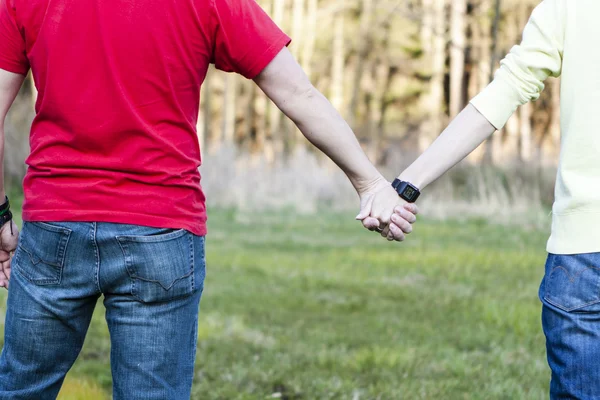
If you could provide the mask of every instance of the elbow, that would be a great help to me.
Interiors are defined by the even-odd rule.
[[[549,68],[532,67],[520,58],[510,53],[501,63],[501,67],[497,72],[496,77],[503,80],[512,86],[518,93],[519,97],[519,101],[521,105],[538,99],[545,87],[544,82],[553,70],[560,70],[560,65]],[[546,62],[549,66],[550,61]]]

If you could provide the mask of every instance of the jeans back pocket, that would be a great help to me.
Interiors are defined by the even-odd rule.
[[[163,302],[192,295],[196,289],[196,283],[194,277],[194,238],[193,234],[184,230],[178,230],[167,233],[138,236],[117,236],[116,238],[122,250],[128,272],[132,281],[132,295],[139,300],[146,303]]]
[[[72,231],[68,228],[57,226],[42,222],[24,222],[23,228],[20,234],[19,241],[15,254],[11,263],[15,271],[24,277],[32,283],[38,285],[57,285],[61,283],[66,250]]]
[[[567,312],[575,311],[600,302],[600,253],[587,253],[589,254],[566,255],[560,255],[550,254],[546,264],[546,274],[544,278],[544,291],[543,298],[549,303]]]

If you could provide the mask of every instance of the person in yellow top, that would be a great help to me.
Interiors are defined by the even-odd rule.
[[[550,395],[551,399],[600,399],[600,20],[600,0],[544,0],[534,11],[523,33],[522,43],[512,48],[509,54],[503,59],[492,83],[473,99],[423,155],[399,176],[397,182],[413,197],[470,153],[498,129],[502,128],[518,106],[537,99],[544,88],[544,81],[550,76],[561,77],[561,151],[556,187],[551,236],[547,246],[548,256],[545,274],[539,293],[543,305],[542,320],[547,342],[547,354],[552,373]],[[366,227],[378,226],[378,222],[370,218],[368,207],[359,215]],[[392,216],[392,225],[381,234],[397,231],[393,224],[402,222],[399,216]],[[376,195],[372,201],[373,205],[384,200]]]

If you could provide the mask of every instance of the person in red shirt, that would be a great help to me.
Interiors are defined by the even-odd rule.
[[[38,92],[24,182],[23,229],[19,236],[11,217],[8,200],[0,207],[0,286],[9,287],[4,345],[0,359],[0,399],[55,399],[65,376],[79,353],[98,298],[103,295],[110,335],[114,399],[190,399],[196,347],[197,314],[205,276],[204,236],[206,232],[205,198],[200,185],[200,149],[196,130],[201,86],[211,62],[221,70],[238,73],[254,81],[297,126],[312,143],[328,155],[345,172],[375,220],[370,229],[389,232],[388,239],[403,240],[415,219],[416,207],[406,204],[370,163],[348,125],[309,81],[286,47],[291,41],[253,0],[130,0],[126,1],[0,0],[0,120],[4,119],[27,73],[31,71]],[[402,221],[388,226],[394,208],[405,217]],[[0,181],[0,196],[5,199],[4,186]],[[378,202],[370,205],[376,193]]]

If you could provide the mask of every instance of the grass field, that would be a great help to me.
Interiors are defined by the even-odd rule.
[[[218,211],[211,214],[207,246],[208,272],[199,325],[199,342],[193,399],[202,399],[406,399],[545,399],[550,374],[544,359],[544,340],[541,332],[537,291],[544,267],[546,233],[538,230],[490,225],[482,220],[455,222],[420,221],[408,243],[393,245],[360,228],[350,214],[303,216],[281,213],[274,216]],[[100,399],[99,389],[109,398],[111,382],[109,367],[109,340],[100,304],[83,351],[70,375],[61,399]],[[0,309],[5,305],[5,294],[0,296]]]

